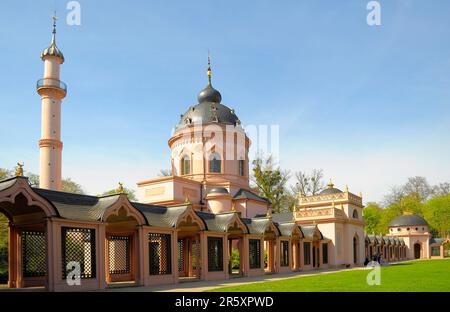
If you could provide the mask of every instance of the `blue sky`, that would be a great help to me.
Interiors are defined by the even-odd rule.
[[[381,26],[369,27],[366,22],[366,0],[330,1],[137,1],[81,1],[81,26],[65,25],[66,1],[2,1],[0,13],[1,84],[0,105],[2,128],[0,132],[0,167],[12,168],[18,160],[23,160],[28,171],[38,172],[39,154],[37,142],[40,135],[40,100],[35,91],[35,82],[42,76],[43,64],[38,55],[50,42],[52,12],[56,8],[60,17],[56,42],[65,55],[61,78],[70,89],[63,105],[63,175],[77,181],[91,194],[115,187],[119,180],[134,188],[137,181],[154,177],[160,169],[169,167],[168,139],[181,114],[196,101],[196,95],[206,84],[205,72],[207,51],[211,50],[213,65],[213,83],[222,93],[223,103],[235,109],[244,125],[280,125],[280,165],[292,171],[320,168],[342,189],[347,183],[352,192],[363,192],[365,201],[380,201],[391,185],[401,184],[410,176],[421,175],[436,183],[450,180],[450,18],[450,2],[443,0],[425,1],[411,0],[381,1]]]

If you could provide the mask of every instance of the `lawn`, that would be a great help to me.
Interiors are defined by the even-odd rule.
[[[366,277],[370,270],[355,270],[294,278],[276,281],[255,283],[229,287],[219,288],[211,291],[230,292],[347,292],[345,291],[357,292],[450,292],[450,259],[442,260],[426,260],[412,261],[395,264],[381,268],[381,285],[369,286],[366,281]]]

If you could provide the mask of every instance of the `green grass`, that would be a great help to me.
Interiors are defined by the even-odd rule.
[[[370,270],[355,270],[294,278],[276,281],[266,282],[261,282],[230,287],[219,288],[211,291],[230,292],[351,292],[442,292],[450,292],[450,259],[442,260],[424,260],[404,262],[384,267],[381,268],[381,285],[369,286],[366,281],[366,277]]]

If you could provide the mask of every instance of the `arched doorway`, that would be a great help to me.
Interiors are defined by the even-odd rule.
[[[245,274],[244,261],[244,234],[247,233],[244,225],[236,219],[236,220],[228,229],[228,247],[229,263],[228,268],[230,277],[241,277]]]
[[[180,220],[177,226],[178,231],[177,233],[178,241],[177,239],[178,269],[178,274],[180,281],[197,280],[202,278],[202,256],[203,258],[200,232],[205,229],[204,225],[200,218],[193,212],[192,208],[188,208],[186,215]]]
[[[49,268],[52,262],[53,258],[48,252],[48,243],[50,239],[47,232],[47,226],[51,218],[58,215],[54,206],[47,201],[31,188],[26,178],[19,177],[6,180],[0,182],[0,213],[8,219],[6,224],[4,217],[2,224],[2,247],[3,252],[1,264],[3,272],[3,282],[6,277],[8,288],[43,287],[52,290],[54,286],[53,272]],[[5,238],[6,230],[8,234]],[[5,249],[7,252],[5,256]]]
[[[277,269],[278,262],[279,256],[277,252],[278,248],[277,247],[277,239],[278,233],[274,225],[271,222],[267,227],[264,234],[264,267],[265,273],[270,274],[276,273]]]
[[[139,226],[145,224],[145,221],[141,215],[137,213],[129,206],[122,203],[119,209],[110,209],[103,218],[106,223],[105,259],[106,281],[109,285],[139,284],[140,280],[139,262],[140,248]]]
[[[358,238],[356,234],[353,239],[353,263],[356,264],[357,264],[358,260]]]
[[[414,246],[414,259],[420,259],[421,255],[421,244],[419,243],[415,243]]]

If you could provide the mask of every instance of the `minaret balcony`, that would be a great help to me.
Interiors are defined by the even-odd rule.
[[[65,96],[67,92],[67,87],[65,83],[57,79],[49,78],[42,78],[44,79],[39,79],[37,82],[36,88],[39,95],[44,95],[46,90],[51,90],[55,91],[60,94],[61,98]]]

